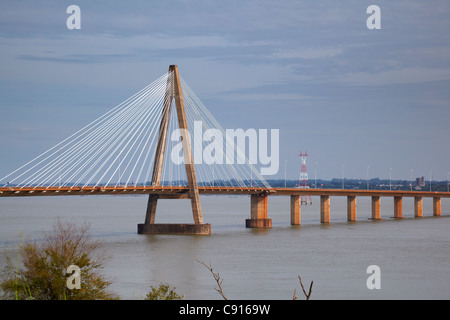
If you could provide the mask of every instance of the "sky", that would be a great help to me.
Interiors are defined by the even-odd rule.
[[[267,179],[284,178],[285,170],[288,179],[298,179],[300,171],[299,151],[308,151],[307,166],[310,179],[354,178],[361,179],[378,177],[407,180],[421,176],[446,181],[450,171],[450,2],[446,0],[417,1],[413,0],[383,1],[379,0],[267,1],[116,1],[61,1],[1,0],[0,5],[0,176],[6,175],[100,116],[167,72],[169,65],[176,64],[182,76],[224,128],[280,129],[280,171]],[[80,29],[68,29],[66,23],[71,14],[66,13],[67,7],[74,4],[80,7]],[[381,29],[368,29],[366,21],[372,15],[365,12],[370,5],[379,5]]]

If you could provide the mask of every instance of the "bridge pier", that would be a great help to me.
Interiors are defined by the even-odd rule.
[[[150,194],[148,202],[146,216],[144,224],[138,224],[138,234],[170,234],[207,235],[211,234],[211,225],[203,223],[203,218],[192,152],[191,143],[189,135],[182,135],[181,137],[184,160],[189,192],[186,194],[176,195],[171,195],[165,198],[174,199],[190,199],[193,214],[194,224],[154,224],[155,220],[157,201],[165,197],[164,195],[156,195]],[[154,162],[152,180],[152,186],[161,186],[161,179],[164,161],[168,129],[171,115],[172,102],[174,99],[177,115],[179,128],[185,132],[188,132],[188,127],[181,84],[177,66],[172,64],[169,68],[169,73],[173,71],[173,78],[169,77],[167,79],[164,103],[164,107],[162,110],[158,140]]]
[[[164,234],[187,235],[211,235],[211,225],[203,223],[203,220],[198,220],[194,214],[194,224],[177,224],[179,223],[163,224],[155,223],[156,209],[158,199],[189,199],[188,195],[149,195],[149,197],[146,216],[143,224],[138,224],[138,234]],[[191,199],[192,206],[194,207],[196,203],[195,201]]]
[[[159,197],[158,195],[149,195],[149,199],[148,199],[146,215],[144,224],[154,224],[155,220],[156,213],[157,201]]]
[[[350,221],[356,221],[356,196],[352,195],[348,195],[350,196],[347,196],[347,220]]]
[[[380,196],[372,196],[372,218],[370,219],[377,220],[381,220],[380,205]]]
[[[301,223],[301,199],[300,195],[291,195],[290,198],[291,221],[291,225],[300,225]]]
[[[320,198],[320,209],[321,219],[321,223],[330,223],[330,196],[328,195],[321,195]]]
[[[433,216],[441,216],[441,198],[439,197],[433,197]]]
[[[246,220],[246,228],[272,228],[272,220],[268,218],[268,196],[265,194],[252,194],[251,197],[251,218]]]
[[[174,223],[172,224],[138,224],[138,234],[163,234],[168,235],[166,234],[179,235],[211,235],[211,224],[180,224]]]
[[[160,234],[193,235],[211,235],[211,225],[203,223],[202,215],[198,213],[199,203],[199,199],[191,198],[191,204],[193,212],[194,224],[179,224],[175,223],[169,224],[159,224],[155,223],[157,203],[159,199],[189,199],[190,197],[188,194],[178,194],[166,195],[150,194],[148,199],[147,208],[145,219],[143,224],[138,224],[138,229],[137,227],[138,234]]]
[[[423,215],[423,204],[422,197],[414,197],[414,216],[417,217],[422,217]]]
[[[398,218],[399,219],[403,218],[402,213],[402,197],[400,196],[394,196],[394,218]]]

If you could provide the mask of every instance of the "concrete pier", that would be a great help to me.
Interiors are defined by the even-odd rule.
[[[400,196],[394,196],[394,218],[399,218],[397,219],[403,218],[402,213],[402,197]]]
[[[300,195],[291,195],[290,197],[290,201],[291,221],[291,225],[300,225],[301,223],[301,199]]]
[[[176,224],[138,224],[138,234],[162,234],[185,235],[211,235],[211,224]]]
[[[441,216],[441,198],[439,197],[433,197],[433,216]]]
[[[320,207],[321,223],[330,223],[330,196],[328,195],[321,195],[320,198]]]
[[[356,215],[356,196],[352,195],[348,195],[350,196],[347,196],[347,220],[350,221],[355,221],[357,220]]]
[[[372,196],[372,214],[371,218],[374,220],[381,220],[380,205],[380,196]]]
[[[423,215],[423,202],[422,197],[414,197],[414,216],[417,217],[422,217]]]
[[[251,196],[251,218],[246,220],[246,228],[271,228],[272,224],[272,220],[268,218],[268,196],[265,194],[255,194]]]

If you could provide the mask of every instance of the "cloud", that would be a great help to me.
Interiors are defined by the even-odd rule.
[[[338,81],[346,84],[360,86],[401,84],[408,84],[428,82],[436,81],[449,80],[450,78],[450,68],[428,68],[414,67],[412,68],[396,69],[375,73],[360,72],[344,74],[338,78]]]
[[[270,56],[271,59],[300,59],[305,60],[318,59],[322,59],[334,57],[343,53],[343,49],[334,47],[330,48],[314,48],[310,47],[308,48],[289,49],[285,51],[280,51],[275,53]]]
[[[126,59],[145,59],[141,55],[150,53],[154,56],[168,54],[179,54],[179,50],[189,51],[190,49],[200,56],[205,56],[201,54],[202,50],[214,49],[221,50],[225,48],[235,46],[222,36],[174,36],[162,34],[150,35],[139,35],[127,37],[120,37],[102,34],[100,35],[81,35],[56,38],[46,38],[38,37],[26,40],[20,39],[10,39],[4,43],[8,50],[4,55],[10,54],[21,60],[66,63],[99,63],[123,61]]]
[[[21,60],[30,61],[57,62],[58,63],[69,63],[94,64],[110,62],[117,62],[131,57],[129,54],[73,54],[57,57],[46,56],[28,55],[18,55],[17,59]]]

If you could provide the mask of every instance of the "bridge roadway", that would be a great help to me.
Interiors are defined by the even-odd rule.
[[[414,217],[423,217],[423,197],[433,197],[433,216],[441,216],[441,198],[450,198],[450,192],[391,190],[328,189],[275,188],[224,187],[212,187],[198,186],[199,194],[236,195],[250,195],[251,200],[250,211],[250,219],[246,219],[246,228],[270,228],[272,224],[271,220],[268,216],[268,196],[290,196],[290,207],[291,225],[301,225],[301,196],[320,196],[320,223],[330,223],[330,196],[347,196],[347,221],[356,221],[356,197],[369,195],[372,199],[372,209],[371,220],[382,220],[380,212],[380,197],[393,197],[394,213],[393,218],[402,219],[402,197],[414,197]],[[0,197],[46,196],[69,195],[115,195],[142,194],[157,195],[158,199],[188,199],[190,190],[184,186],[177,187],[171,186],[128,186],[106,187],[100,186],[94,187],[90,186],[84,187],[66,187],[51,186],[47,187],[30,187],[26,188],[12,187],[0,187]],[[206,231],[194,232],[196,234],[210,234],[210,225]]]
[[[450,192],[422,191],[392,190],[371,190],[349,189],[312,189],[290,188],[267,188],[245,187],[224,187],[198,186],[199,194],[229,194],[252,195],[264,195],[287,196],[295,195],[306,196],[371,196],[394,197],[450,197]],[[46,196],[67,195],[79,195],[144,194],[157,194],[164,198],[182,198],[187,197],[189,191],[187,187],[183,186],[120,186],[114,187],[110,186],[106,187],[100,186],[95,187],[91,186],[82,187],[78,186],[67,187],[49,186],[47,187],[0,187],[0,197]]]

